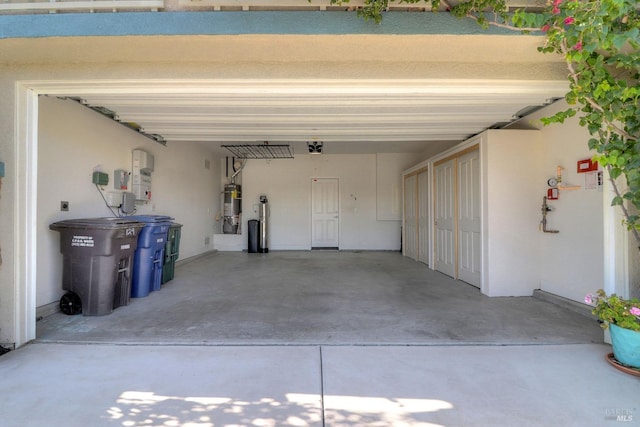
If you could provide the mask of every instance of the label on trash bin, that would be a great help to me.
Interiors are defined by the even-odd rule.
[[[123,244],[125,245],[121,245],[120,248],[122,250],[130,249],[130,244]]]
[[[74,247],[94,247],[94,243],[93,236],[73,236],[71,242],[71,246]]]
[[[125,235],[128,236],[135,236],[136,234],[136,229],[134,228],[127,228],[125,231]]]
[[[157,243],[161,243],[165,241],[164,240],[163,238],[158,238],[157,241]]]

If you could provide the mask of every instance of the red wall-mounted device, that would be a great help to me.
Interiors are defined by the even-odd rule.
[[[547,191],[547,199],[550,200],[557,200],[559,196],[559,192],[558,188],[549,188]]]
[[[597,162],[590,159],[583,159],[585,160],[581,160],[577,161],[577,173],[581,173],[597,171],[598,169],[598,164]]]

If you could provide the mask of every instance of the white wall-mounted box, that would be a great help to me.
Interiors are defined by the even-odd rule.
[[[135,149],[133,152],[133,167],[138,169],[142,171],[150,172],[154,172],[154,156],[151,154],[143,150]]]

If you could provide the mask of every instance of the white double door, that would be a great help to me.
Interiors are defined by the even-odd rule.
[[[340,221],[339,212],[339,180],[336,178],[314,178],[311,180],[312,192],[312,204],[311,208],[312,212],[312,240],[311,244],[312,248],[339,248],[339,227]]]
[[[479,151],[475,149],[435,165],[435,269],[443,273],[471,284],[480,287],[481,283],[481,236]]]

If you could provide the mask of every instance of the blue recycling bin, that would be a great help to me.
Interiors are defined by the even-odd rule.
[[[134,258],[134,264],[131,289],[131,297],[135,298],[139,298],[148,296],[150,292],[159,290],[161,287],[162,273],[162,268],[164,260],[164,252],[169,229],[172,223],[172,218],[168,216],[158,215],[137,215],[126,217],[133,220],[139,221],[145,224],[144,228],[140,231],[138,238],[138,242]]]

